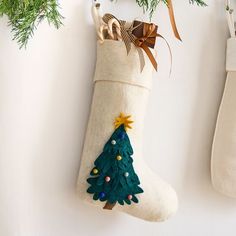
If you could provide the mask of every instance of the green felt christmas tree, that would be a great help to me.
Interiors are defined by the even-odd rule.
[[[121,113],[119,117],[115,120],[115,130],[111,137],[105,145],[103,151],[95,161],[94,164],[95,166],[90,173],[91,177],[86,180],[91,185],[87,190],[88,193],[93,194],[93,200],[99,200],[106,203],[103,209],[112,209],[117,202],[122,205],[125,203],[130,205],[131,202],[138,203],[138,199],[135,195],[143,192],[142,188],[139,187],[140,183],[139,179],[133,168],[133,160],[131,156],[133,154],[133,150],[128,136],[126,130],[131,127],[130,125],[133,121],[129,120],[130,116],[125,116]]]

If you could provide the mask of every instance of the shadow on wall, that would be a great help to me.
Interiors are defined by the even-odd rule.
[[[64,20],[64,26],[60,30],[60,36],[57,40],[57,49],[54,57],[59,58],[52,75],[49,79],[50,85],[50,91],[48,99],[46,103],[45,115],[42,126],[42,135],[35,150],[36,157],[32,166],[34,175],[38,181],[37,185],[50,190],[60,190],[60,188],[74,188],[80,158],[79,153],[82,146],[83,138],[86,126],[92,90],[92,80],[94,68],[94,56],[95,46],[92,39],[90,47],[82,44],[89,38],[94,38],[94,31],[92,25],[88,25],[83,4],[73,9],[73,14]],[[68,21],[73,21],[77,25],[79,21],[82,27],[78,27],[76,31],[69,26],[73,25]],[[37,174],[43,178],[37,179]],[[91,57],[86,56],[91,54]],[[80,133],[81,129],[84,132]]]

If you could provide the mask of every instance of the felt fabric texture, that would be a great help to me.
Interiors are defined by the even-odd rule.
[[[94,166],[94,162],[102,151],[105,144],[114,131],[114,118],[118,116],[122,111],[125,114],[131,114],[134,121],[132,128],[129,132],[129,137],[134,151],[133,160],[134,158],[133,166],[142,184],[143,193],[139,195],[139,204],[123,205],[116,204],[112,211],[121,211],[136,217],[149,221],[163,221],[167,219],[175,213],[178,207],[178,202],[176,194],[170,185],[166,183],[146,165],[142,150],[143,148],[143,137],[144,121],[149,94],[151,88],[153,68],[145,54],[146,64],[141,74],[139,58],[136,48],[132,46],[131,52],[127,55],[126,49],[123,42],[110,40],[106,40],[103,44],[97,44],[97,61],[94,79],[94,92],[85,140],[82,155],[77,186],[78,196],[86,202],[98,206],[101,210],[105,204],[99,201],[95,201],[87,191],[89,185],[87,182],[90,172]]]
[[[212,150],[211,170],[212,180],[213,185],[215,189],[225,195],[236,198],[236,38],[230,38],[227,43],[227,52],[226,65],[227,75],[225,87],[223,96],[219,111],[216,127]]]

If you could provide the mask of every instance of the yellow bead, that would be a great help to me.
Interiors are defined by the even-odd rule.
[[[122,158],[119,154],[116,159],[119,161],[123,159]]]
[[[98,169],[94,168],[93,170],[93,174],[98,174]]]

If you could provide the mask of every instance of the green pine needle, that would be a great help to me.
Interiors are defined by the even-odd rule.
[[[168,1],[166,0],[135,0],[138,5],[143,8],[144,12],[148,12],[150,17],[150,19],[151,19],[159,3],[162,2],[167,5],[168,5]],[[207,6],[207,4],[202,0],[189,0],[190,3],[193,4],[195,3],[200,6]]]
[[[9,24],[12,28],[13,40],[16,40],[21,48],[26,46],[29,40],[33,35],[38,25],[42,20],[46,19],[49,24],[53,24],[57,29],[62,25],[62,21],[63,17],[58,11],[59,5],[57,0],[0,0],[0,16],[6,15],[9,20]]]
[[[195,3],[200,6],[207,6],[207,5],[204,1],[200,0],[190,0],[190,3],[194,4]]]

